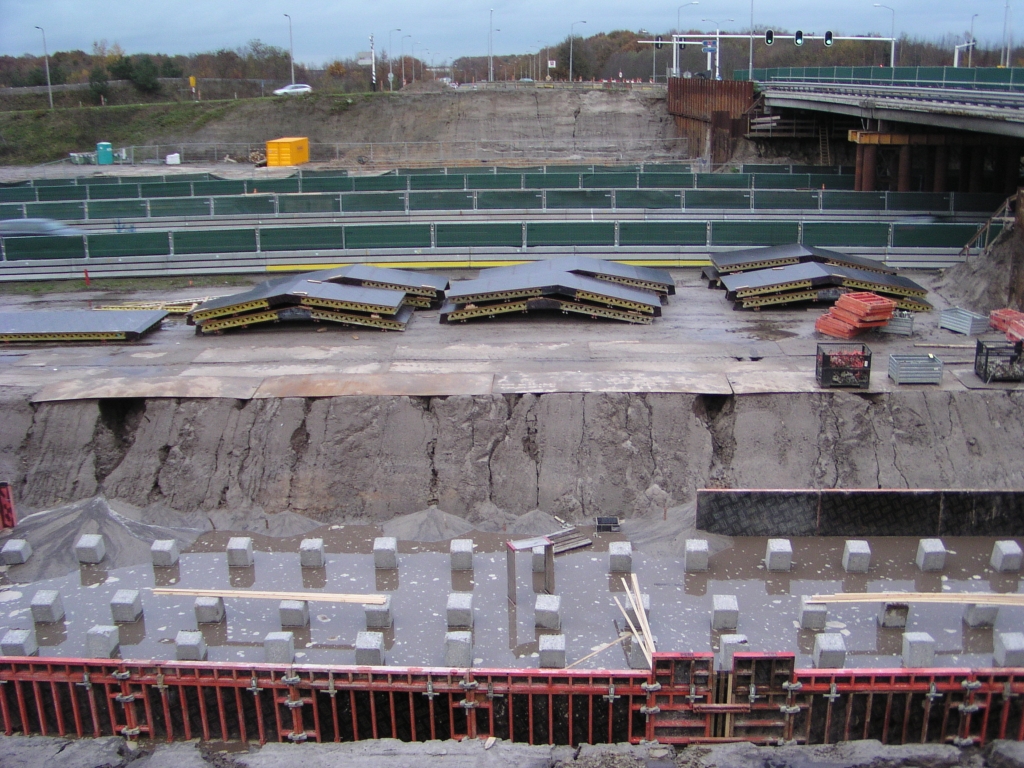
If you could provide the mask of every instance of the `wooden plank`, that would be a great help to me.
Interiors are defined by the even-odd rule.
[[[368,605],[383,605],[386,601],[386,595],[369,595],[314,592],[284,592],[251,590],[160,588],[152,589],[153,595],[236,598],[253,599],[284,600],[302,600],[314,602],[352,603]]]
[[[813,595],[807,598],[808,603],[873,603],[885,602],[918,603],[973,604],[1016,606],[1024,606],[1024,594],[1014,593],[927,593],[902,592],[882,592],[878,593],[853,593],[822,595]]]

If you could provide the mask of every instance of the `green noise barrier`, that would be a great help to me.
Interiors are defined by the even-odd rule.
[[[342,226],[305,226],[301,227],[266,227],[260,228],[260,247],[262,251],[323,250],[339,250],[344,248],[344,235]]]
[[[234,253],[256,252],[256,229],[251,229],[231,230],[179,231],[173,232],[173,246],[175,254]]]
[[[712,226],[711,244],[717,246],[757,246],[778,245],[798,242],[799,227],[797,222],[783,222],[763,221],[759,222],[715,221]]]
[[[477,210],[526,209],[541,209],[543,201],[541,191],[505,191],[503,192],[479,192],[477,196]]]
[[[173,217],[206,217],[212,215],[212,198],[170,198],[170,199],[150,200],[150,214],[152,218]]]
[[[436,245],[440,248],[483,247],[521,247],[523,239],[522,225],[517,223],[456,224],[438,223],[435,226]]]
[[[53,259],[85,259],[85,239],[81,236],[41,236],[35,237],[6,238],[4,245],[7,261]]]
[[[345,241],[348,249],[416,248],[429,248],[431,243],[430,225],[381,225],[345,226]]]
[[[137,233],[93,234],[87,236],[89,258],[120,258],[138,256],[166,256],[170,254],[170,242],[167,232],[135,232]]]
[[[621,222],[619,226],[619,246],[638,246],[683,245],[702,246],[706,244],[707,236],[707,227],[705,222]]]
[[[807,245],[828,247],[839,246],[884,247],[888,245],[890,224],[881,222],[805,222],[803,228],[803,243]]]
[[[616,209],[681,209],[682,192],[666,190],[643,189],[641,190],[617,190],[615,200]]]
[[[341,195],[341,211],[350,213],[363,212],[374,212],[405,211],[405,193],[386,193],[364,194],[351,193]]]
[[[541,223],[529,222],[527,226],[527,245],[531,247],[542,246],[601,245],[614,246],[615,229],[614,222],[591,222]]]

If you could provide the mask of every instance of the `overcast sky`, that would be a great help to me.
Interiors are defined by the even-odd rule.
[[[668,31],[675,27],[678,2],[661,3],[602,0],[505,0],[425,2],[413,0],[374,0],[370,2],[317,2],[313,0],[190,0],[126,2],[115,0],[0,0],[0,55],[41,54],[42,40],[37,25],[45,28],[48,50],[89,49],[97,39],[120,44],[128,53],[147,52],[182,54],[238,47],[253,39],[288,48],[288,13],[293,17],[295,61],[316,65],[368,49],[368,35],[375,33],[378,50],[388,47],[389,29],[402,28],[390,34],[394,51],[398,55],[403,36],[406,54],[415,42],[417,54],[438,63],[464,55],[486,55],[490,11],[493,7],[494,53],[522,53],[566,39],[573,21],[586,20],[574,29],[584,36],[619,29]],[[759,28],[767,25],[821,34],[828,28],[839,34],[888,34],[892,17],[888,10],[873,7],[873,0],[755,0],[754,23]],[[885,0],[895,11],[896,34],[936,38],[948,33],[963,34],[970,26],[972,13],[978,13],[974,33],[982,43],[1001,41],[1005,0]],[[714,24],[702,20],[710,17],[737,31],[749,29],[750,7],[748,0],[700,0],[699,4],[683,7],[679,13],[682,29],[714,30]]]

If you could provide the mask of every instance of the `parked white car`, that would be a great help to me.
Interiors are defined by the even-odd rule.
[[[311,93],[313,89],[308,84],[290,84],[288,85],[273,91],[273,95],[298,95]]]

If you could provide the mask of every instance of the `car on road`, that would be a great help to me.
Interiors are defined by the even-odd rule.
[[[298,95],[312,93],[312,87],[306,84],[295,84],[293,83],[273,91],[273,95]]]
[[[58,221],[42,218],[29,218],[27,219],[13,219],[0,221],[0,238],[28,237],[41,236],[81,236],[85,231],[69,227]]]

